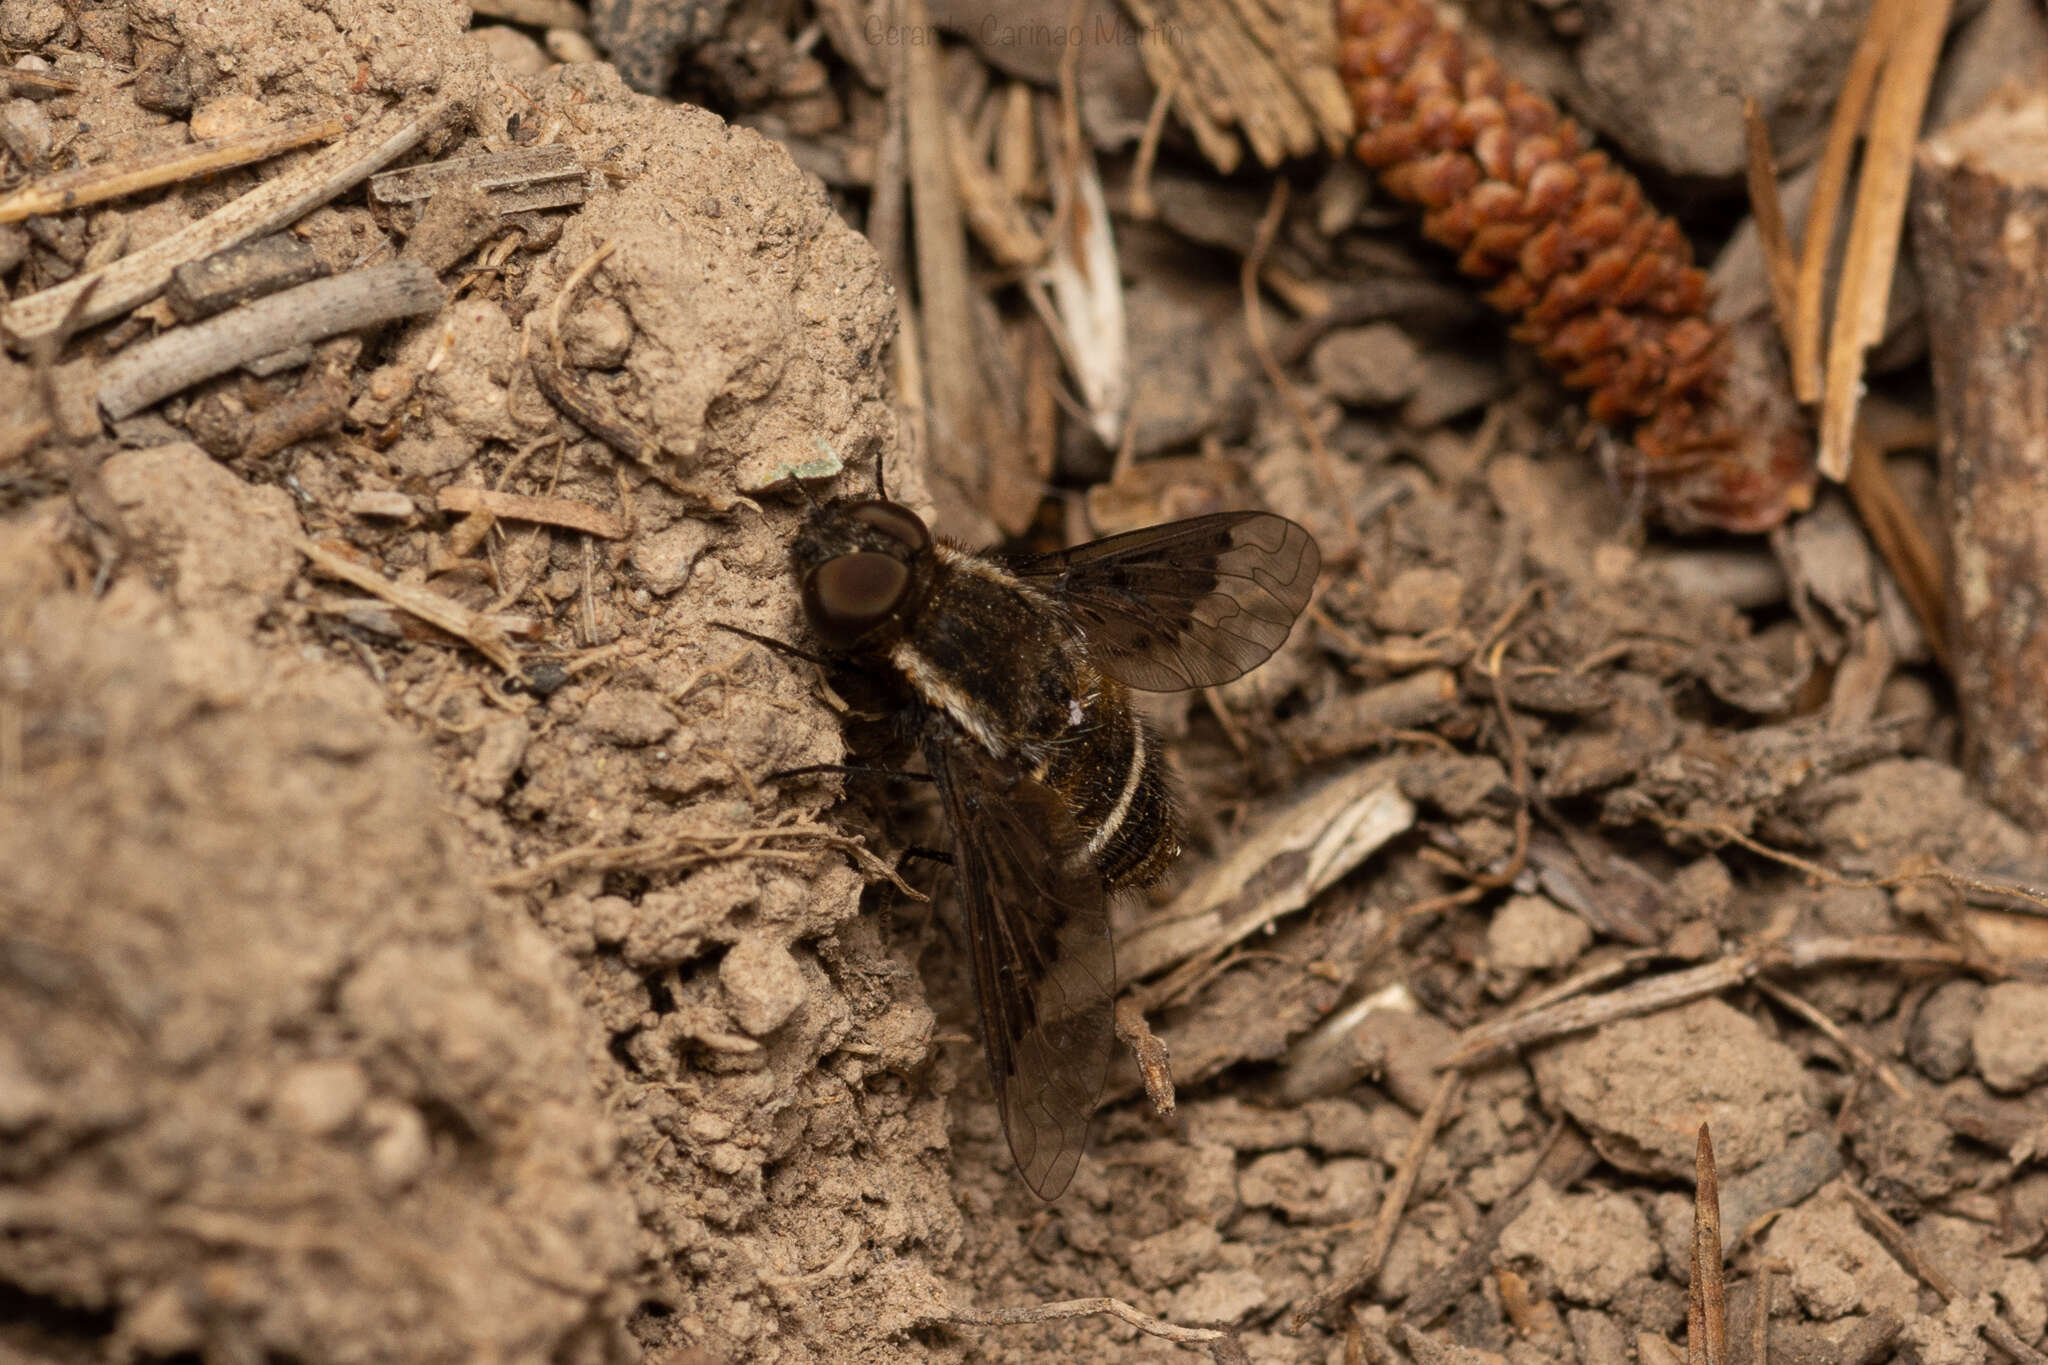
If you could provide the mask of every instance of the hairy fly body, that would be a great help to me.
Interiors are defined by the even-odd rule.
[[[903,505],[877,497],[814,507],[791,549],[810,626],[832,659],[885,688],[936,783],[951,827],[990,1075],[1021,1176],[1041,1198],[1057,1198],[1072,1177],[1112,1058],[1115,975],[1108,911],[1110,894],[1155,883],[1181,850],[1175,800],[1158,741],[1131,705],[1128,690],[1173,691],[1230,682],[1272,655],[1307,602],[1321,564],[1314,539],[1295,522],[1264,512],[1230,512],[1150,527],[1038,558],[1006,559],[942,543]]]

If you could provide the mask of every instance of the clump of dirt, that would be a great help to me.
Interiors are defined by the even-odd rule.
[[[130,572],[100,599],[67,583],[54,519],[37,515],[0,527],[8,717],[21,744],[1,796],[0,1125],[7,1197],[0,1277],[59,1326],[145,1357],[204,1351],[321,1359],[601,1356],[618,1329],[619,1284],[639,1253],[632,1202],[611,1176],[618,1136],[584,1077],[602,1049],[561,958],[519,909],[478,889],[482,869],[444,806],[436,767],[361,672],[254,646],[248,622],[297,570],[289,541],[241,534],[291,513],[283,494],[249,487],[196,450],[164,446],[103,465],[111,489],[147,491],[137,550],[167,552],[177,584],[170,597]],[[62,1332],[24,1334],[16,1312],[13,1348],[60,1350]],[[232,592],[240,610],[205,605]]]

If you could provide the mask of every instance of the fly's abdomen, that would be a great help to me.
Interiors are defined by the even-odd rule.
[[[1157,881],[1180,851],[1177,810],[1158,742],[1113,683],[1104,682],[1105,692],[1096,697],[1086,724],[1058,744],[1044,778],[1066,800],[1084,840],[1083,853],[1110,889],[1141,888]]]

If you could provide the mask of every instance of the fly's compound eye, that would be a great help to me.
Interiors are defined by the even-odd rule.
[[[888,501],[876,500],[863,503],[851,509],[850,515],[855,519],[882,532],[914,552],[928,549],[931,544],[930,534],[923,521],[903,505]]]
[[[817,567],[804,581],[805,608],[816,630],[835,643],[849,644],[885,622],[901,604],[912,579],[909,566],[891,555],[875,552],[859,552],[833,557]]]

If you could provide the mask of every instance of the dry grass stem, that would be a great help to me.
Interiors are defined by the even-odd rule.
[[[337,137],[346,129],[341,119],[316,117],[288,120],[229,137],[204,140],[157,151],[138,157],[83,167],[45,177],[0,198],[0,223],[16,222],[32,216],[62,213],[95,203],[260,161],[297,147]]]
[[[1785,221],[1767,122],[1755,98],[1745,98],[1743,105],[1747,155],[1746,176],[1749,197],[1759,233],[1776,320],[1788,349],[1792,343],[1795,329],[1798,264]],[[1795,375],[1795,389],[1804,401],[1813,401],[1798,386]]]
[[[587,199],[587,174],[572,149],[560,143],[467,155],[383,173],[371,178],[368,192],[374,202],[389,204],[421,202],[448,188],[472,189],[484,193],[500,215],[576,205]]]
[[[1854,153],[1902,4],[1897,0],[1873,0],[1837,99],[1804,227],[1795,292],[1794,324],[1791,352],[1795,389],[1801,402],[1811,404],[1821,399],[1822,308],[1827,266]]]
[[[1696,1187],[1687,1320],[1688,1324],[1687,1365],[1727,1365],[1725,1288],[1718,1177],[1708,1125],[1698,1128],[1696,1150]]]
[[[1854,937],[1817,937],[1803,940],[1762,942],[1700,966],[1657,975],[1605,994],[1558,1002],[1488,1021],[1462,1032],[1445,1065],[1467,1069],[1509,1050],[1620,1019],[1652,1013],[1748,983],[1764,972],[1806,970],[1820,966],[1871,963],[1910,964],[1998,975],[1995,966],[1970,950],[1934,940],[1885,935]]]
[[[1844,1188],[1859,1217],[1895,1258],[1947,1303],[1965,1297],[1952,1278],[1924,1253],[1909,1233],[1862,1190],[1851,1183],[1844,1183]],[[1984,1329],[1986,1338],[2019,1365],[2048,1365],[2048,1357],[2025,1343],[2002,1317],[1998,1315]]]
[[[1350,1276],[1321,1290],[1293,1312],[1290,1329],[1298,1334],[1316,1317],[1368,1287],[1380,1269],[1418,1179],[1423,1162],[1463,1088],[1463,1073],[1447,1069],[1417,1124],[1376,1215],[1361,1264]]]
[[[1848,476],[1857,413],[1863,389],[1865,353],[1881,339],[1896,261],[1920,124],[1951,9],[1951,0],[1924,0],[1901,6],[1872,107],[1856,207],[1839,282],[1824,379],[1818,457],[1820,472],[1838,481]]]
[[[375,570],[307,539],[297,545],[318,572],[348,583],[472,645],[493,664],[509,675],[519,669],[519,657],[502,629],[488,614],[477,612],[424,586],[389,580]]]
[[[1284,402],[1313,458],[1318,476],[1334,504],[1347,535],[1343,546],[1325,553],[1325,563],[1353,558],[1361,541],[1361,531],[1348,499],[1343,497],[1336,479],[1336,462],[1300,392],[1287,377],[1273,351],[1266,332],[1259,297],[1259,286],[1266,256],[1276,236],[1289,199],[1289,181],[1276,178],[1267,207],[1257,227],[1253,245],[1240,266],[1240,284],[1248,340],[1268,380]]]
[[[1854,1042],[1826,1013],[1792,992],[1760,976],[1752,982],[1760,992],[1803,1019],[1834,1043],[1860,1072],[1874,1077],[1911,1110],[1924,1108],[1920,1100],[1891,1067]]]
[[[1930,445],[1932,440],[1911,439],[1895,445],[1873,429],[1874,423],[1859,420],[1855,440],[1857,452],[1848,472],[1847,487],[1862,523],[1892,573],[1920,625],[1928,645],[1945,672],[1953,673],[1946,602],[1946,578],[1939,554],[1892,481],[1886,458],[1892,449]],[[1871,416],[1882,400],[1865,400],[1864,417]]]

